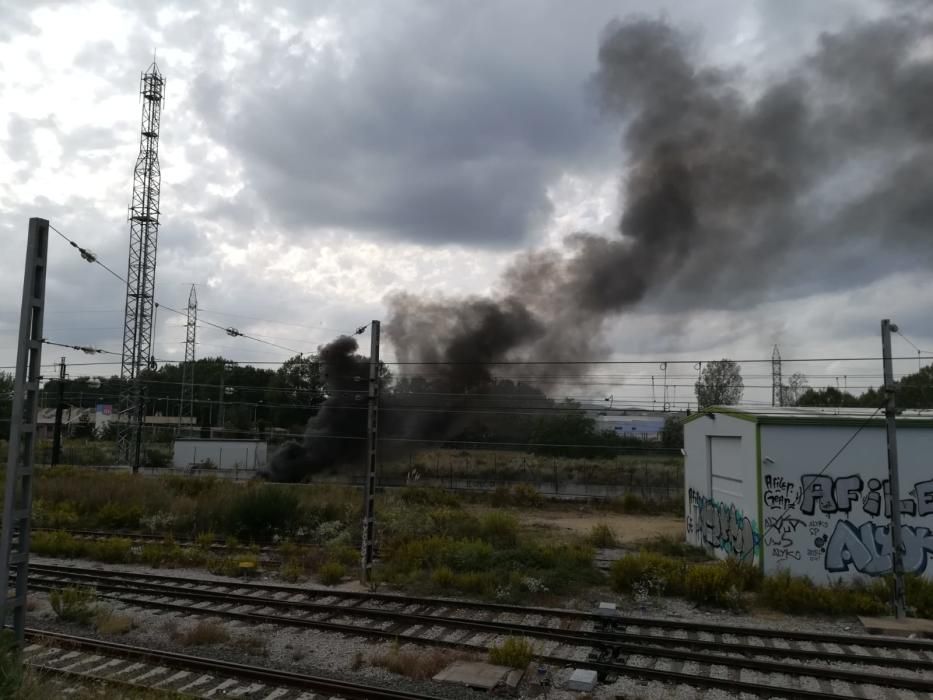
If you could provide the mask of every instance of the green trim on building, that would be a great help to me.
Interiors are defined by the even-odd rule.
[[[761,426],[758,424],[755,431],[756,435],[757,491],[758,525],[760,533],[760,539],[759,543],[760,551],[760,569],[764,574],[765,568],[765,552],[763,510],[763,493],[761,437]]]
[[[768,415],[736,410],[729,407],[709,407],[686,418],[682,423],[686,424],[700,418],[706,417],[710,414],[722,415],[763,425],[807,425],[856,427],[864,425],[884,427],[885,421],[884,415],[880,412],[872,418],[847,415],[843,416],[828,415]],[[928,428],[933,427],[933,414],[930,418],[912,417],[901,417],[896,422],[898,428]]]

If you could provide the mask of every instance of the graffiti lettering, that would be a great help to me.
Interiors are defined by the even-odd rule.
[[[765,542],[766,545],[779,547],[787,547],[793,545],[793,539],[791,535],[801,526],[805,526],[805,521],[792,517],[785,513],[778,517],[768,517],[764,521],[766,537]]]
[[[892,568],[892,547],[889,527],[867,522],[857,527],[846,519],[837,522],[834,530],[825,546],[825,555],[824,566],[829,572],[845,572],[851,569],[867,575],[878,576],[890,572]],[[901,529],[904,545],[904,567],[906,572],[923,573],[926,568],[929,555],[933,554],[933,535],[929,528],[903,525]]]
[[[933,514],[933,480],[916,483],[914,488],[911,492],[915,497],[917,504],[917,515],[922,516]]]
[[[793,483],[783,477],[768,475],[764,477],[765,487],[764,495],[763,495],[765,506],[769,508],[780,509],[787,509],[793,507],[796,503],[798,496],[797,486]]]
[[[860,503],[865,513],[874,516],[880,515],[883,501],[885,517],[890,517],[891,507],[891,497],[889,481],[872,478],[868,482],[868,492],[863,495],[865,484],[860,476],[852,475],[836,478],[826,475],[802,475],[801,480],[800,510],[806,515],[813,515],[818,511],[828,514],[837,513],[850,513],[854,504]],[[933,482],[921,482],[916,484],[912,493],[917,497],[900,500],[900,510],[903,515],[916,515],[921,508],[933,513]]]
[[[761,538],[754,523],[732,504],[723,504],[706,497],[691,488],[688,494],[695,521],[693,527],[699,539],[712,547],[721,549],[742,559],[754,559]]]
[[[771,551],[772,556],[776,559],[783,560],[789,559],[800,560],[801,558],[801,554],[799,550],[794,550],[786,548],[773,547]]]

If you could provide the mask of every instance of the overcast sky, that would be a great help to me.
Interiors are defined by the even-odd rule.
[[[0,366],[13,365],[27,218],[41,216],[125,275],[128,240],[126,215],[139,139],[139,75],[155,58],[168,83],[160,140],[162,191],[156,298],[182,309],[191,283],[197,283],[202,318],[305,352],[386,313],[383,299],[392,290],[432,296],[494,293],[499,273],[519,251],[553,245],[577,230],[612,236],[621,214],[620,187],[627,175],[621,123],[601,110],[591,90],[600,39],[609,21],[639,14],[664,20],[696,37],[696,50],[707,62],[741,70],[743,88],[753,93],[815,47],[818,36],[885,13],[886,4],[867,0],[651,0],[383,2],[28,2],[0,1]],[[876,356],[880,318],[892,317],[916,345],[933,348],[932,283],[925,264],[905,269],[886,269],[784,287],[774,284],[750,306],[664,311],[645,301],[606,322],[606,359],[769,358],[776,342],[785,357]],[[120,350],[125,289],[54,236],[49,258],[46,337],[56,341]],[[289,352],[202,327],[197,352],[242,361],[281,361]],[[799,364],[815,384],[877,384],[880,362]],[[627,376],[627,386],[598,386],[588,389],[650,403],[652,374],[660,388],[664,370],[653,366],[613,371]],[[184,319],[162,310],[157,319],[156,356],[167,361],[184,356]],[[94,362],[80,353],[46,347],[43,361]],[[769,386],[769,366],[746,366],[746,385]],[[693,366],[669,371],[679,377],[678,400],[686,400]],[[74,368],[73,374],[116,374],[118,365]],[[913,355],[915,350],[897,337],[896,354]],[[745,398],[763,399],[770,390],[749,388]],[[900,372],[917,368],[916,360],[898,364]]]

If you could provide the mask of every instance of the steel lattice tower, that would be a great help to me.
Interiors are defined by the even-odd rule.
[[[782,367],[781,357],[778,346],[774,344],[772,355],[772,406],[779,406],[783,405]]]
[[[164,97],[165,80],[154,61],[141,77],[140,88],[142,107],[140,148],[134,171],[134,183],[132,199],[129,209],[130,235],[121,376],[124,381],[124,391],[121,410],[122,419],[118,444],[120,457],[131,464],[134,472],[139,469],[145,408],[141,379],[142,372],[155,362],[152,351],[152,337],[157,241],[159,224],[160,174],[158,151],[160,120]]]
[[[196,286],[192,283],[188,301],[185,349],[185,360],[182,369],[182,384],[179,414],[179,427],[182,427],[182,417],[187,411],[191,417],[195,417],[194,402],[194,378],[197,316],[197,303]]]

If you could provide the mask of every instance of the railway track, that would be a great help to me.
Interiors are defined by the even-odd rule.
[[[321,590],[263,583],[198,581],[165,575],[107,570],[84,571],[68,566],[34,565],[29,587],[47,590],[64,585],[92,585],[103,595],[134,606],[231,619],[250,623],[311,628],[349,635],[428,645],[483,650],[507,636],[524,636],[535,640],[539,659],[544,663],[592,668],[605,679],[626,676],[771,696],[801,698],[861,697],[860,692],[870,692],[864,697],[933,697],[933,641],[783,631],[601,615],[574,611],[472,602],[422,599],[386,594]]]
[[[322,700],[330,698],[349,700],[437,700],[436,696],[421,694],[278,669],[272,669],[182,653],[164,651],[29,628],[27,632],[28,645],[24,651],[24,659],[28,664],[44,673],[64,675],[70,678],[99,680],[116,685],[176,692],[185,696],[200,698],[233,697],[251,700]]]

